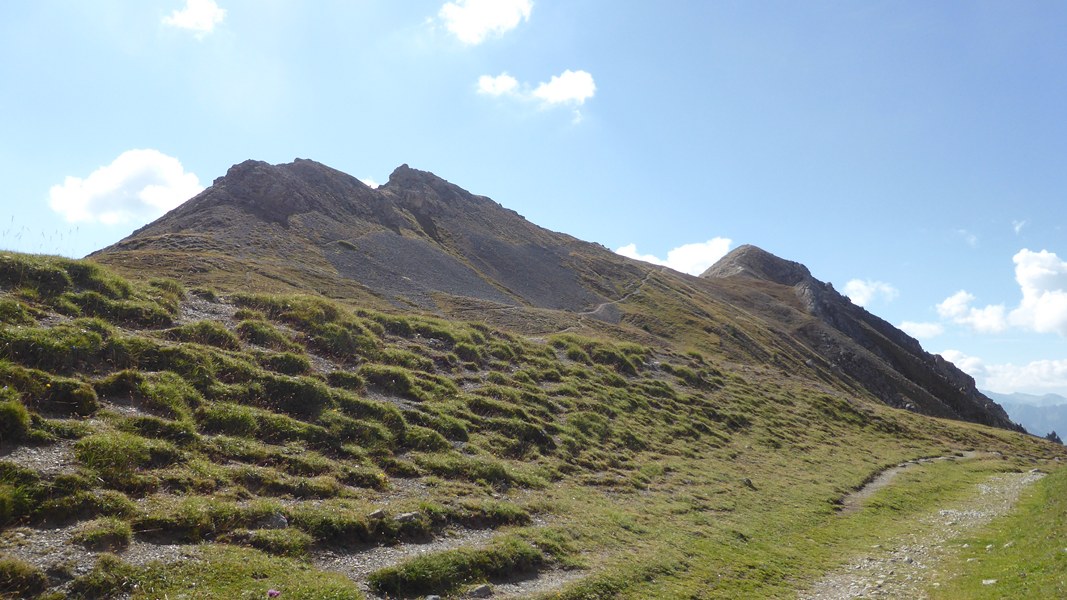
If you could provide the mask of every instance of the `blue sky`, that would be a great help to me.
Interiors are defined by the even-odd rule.
[[[1067,4],[1060,2],[626,2],[591,0],[315,1],[245,0],[12,0],[0,6],[0,170],[6,186],[0,222],[0,248],[80,256],[123,237],[250,157],[276,163],[307,157],[379,184],[404,162],[496,200],[548,228],[694,272],[743,242],[798,261],[882,317],[913,332],[928,350],[946,354],[992,391],[1067,392],[1067,255],[1062,228],[1067,217]]]

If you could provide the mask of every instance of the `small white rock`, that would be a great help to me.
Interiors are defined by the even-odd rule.
[[[998,580],[996,579],[983,579],[982,581],[982,585],[991,585],[996,584]]]

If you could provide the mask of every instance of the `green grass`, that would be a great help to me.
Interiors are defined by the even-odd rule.
[[[47,577],[42,571],[32,565],[13,557],[0,555],[0,595],[9,598],[33,598],[45,590],[47,586]]]
[[[259,600],[267,597],[267,591],[273,589],[282,592],[281,598],[303,600],[361,600],[363,596],[351,581],[339,574],[324,573],[313,569],[306,563],[288,558],[271,556],[259,550],[225,546],[201,546],[197,560],[186,561],[172,567],[156,562],[142,568],[132,567],[113,555],[102,555],[92,572],[75,580],[72,586],[72,597],[88,599],[113,597],[128,592],[134,600],[193,597],[205,600]]]
[[[931,598],[940,599],[1028,598],[1067,598],[1067,469],[1059,468],[1028,490],[1013,513],[995,521],[977,534],[959,540],[959,552],[941,571],[956,574],[938,587],[928,589]],[[982,584],[989,580],[996,580],[991,584]]]
[[[5,526],[79,525],[75,542],[100,551],[134,538],[199,544],[206,560],[135,568],[103,553],[98,568],[72,584],[72,596],[260,598],[272,587],[288,598],[356,598],[358,593],[349,581],[316,571],[304,560],[312,547],[341,551],[431,539],[458,527],[500,530],[497,544],[435,555],[382,572],[380,582],[391,589],[461,592],[466,585],[536,567],[581,568],[581,580],[554,593],[562,598],[685,598],[786,597],[884,535],[900,532],[919,514],[967,493],[988,474],[1018,465],[997,461],[936,463],[906,474],[856,514],[838,515],[833,502],[885,466],[911,458],[977,448],[1040,461],[1065,453],[1062,449],[1018,434],[894,411],[851,389],[791,370],[788,374],[752,359],[773,351],[768,332],[722,324],[713,333],[686,330],[670,299],[650,287],[648,296],[664,302],[643,325],[678,337],[677,348],[640,333],[641,344],[619,341],[629,325],[586,327],[591,337],[568,334],[529,339],[485,324],[452,322],[413,314],[387,314],[318,297],[196,292],[197,302],[215,302],[236,318],[171,326],[185,291],[171,281],[129,282],[81,261],[0,254],[0,436],[6,445],[28,444],[72,459],[61,474],[43,474],[0,461],[0,520]],[[281,514],[289,521],[285,529],[267,529]]]
[[[415,558],[395,567],[386,568],[372,573],[369,579],[372,589],[379,594],[402,597],[411,597],[427,594],[451,594],[465,585],[534,571],[546,562],[544,555],[530,544],[516,538],[507,538],[495,542],[488,547],[477,549],[465,548],[440,552]]]
[[[72,536],[72,540],[91,549],[119,550],[128,546],[132,537],[132,529],[129,523],[116,517],[104,517],[81,524]]]

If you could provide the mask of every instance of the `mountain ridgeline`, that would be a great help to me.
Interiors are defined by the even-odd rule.
[[[90,258],[126,274],[151,273],[221,290],[313,293],[385,311],[415,311],[467,321],[481,321],[531,337],[569,331],[714,354],[733,369],[770,369],[819,387],[828,387],[918,413],[1019,430],[998,405],[978,391],[973,379],[942,358],[925,352],[916,340],[848,300],[802,266],[750,245],[737,248],[698,278],[617,255],[602,246],[543,229],[488,198],[472,194],[432,174],[402,165],[381,188],[372,188],[353,177],[313,161],[300,159],[280,166],[250,160],[234,166],[197,197]]]

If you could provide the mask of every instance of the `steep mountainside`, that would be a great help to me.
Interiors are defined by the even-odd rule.
[[[815,279],[804,265],[777,257],[757,247],[747,245],[735,249],[700,276],[705,279],[739,279],[790,287],[804,310],[813,320],[797,322],[779,321],[791,328],[791,333],[817,353],[835,371],[862,382],[865,388],[889,405],[939,416],[955,417],[996,426],[1015,427],[1001,407],[977,390],[974,379],[941,357],[925,352],[916,340],[838,293],[832,285]],[[754,298],[748,304],[760,307],[760,302]],[[770,318],[775,319],[773,311],[763,311]],[[749,293],[758,294],[758,286]]]
[[[464,296],[492,303],[580,311],[605,301],[595,275],[588,281],[574,263],[573,252],[590,252],[592,264],[613,258],[609,251],[536,226],[485,197],[476,196],[429,173],[400,166],[379,189],[372,189],[357,179],[313,161],[301,160],[277,166],[251,160],[234,166],[212,186],[177,209],[96,255],[100,261],[134,268],[158,266],[186,280],[218,278],[217,268],[269,287],[300,290],[309,287],[341,297],[351,297],[353,288],[392,305],[434,309],[441,295]],[[197,266],[215,259],[210,270],[179,271],[183,260]],[[627,276],[641,277],[640,267],[630,265]]]
[[[430,173],[400,166],[380,188],[373,189],[350,176],[310,160],[278,165],[249,161],[236,165],[204,192],[155,222],[91,257],[132,276],[147,272],[170,276],[192,285],[208,285],[225,290],[317,293],[368,307],[389,310],[415,310],[466,320],[475,319],[532,336],[577,331],[714,353],[740,366],[757,364],[854,394],[870,395],[893,407],[1002,427],[1014,427],[1004,412],[975,389],[973,380],[937,356],[926,353],[914,339],[848,301],[798,263],[786,261],[751,246],[739,248],[698,278],[618,256],[601,246],[538,227],[486,197],[474,195]]]

